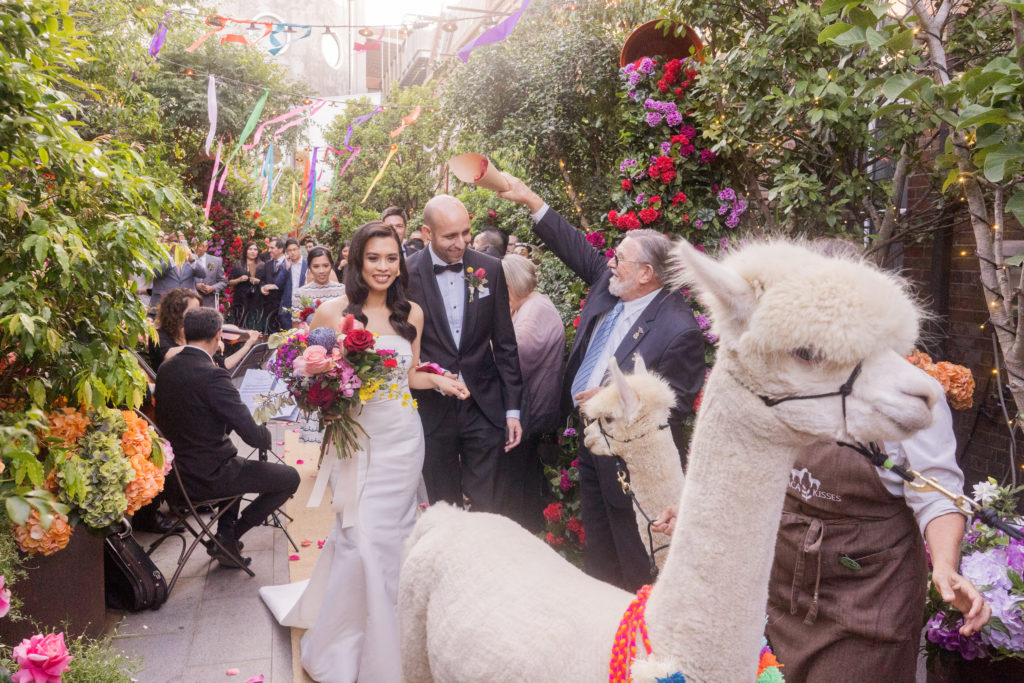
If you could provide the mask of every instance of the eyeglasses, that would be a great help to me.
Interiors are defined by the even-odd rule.
[[[614,267],[618,267],[619,263],[634,263],[645,264],[648,262],[637,260],[624,259],[620,258],[617,251],[613,251],[613,253],[609,260],[610,264]]]

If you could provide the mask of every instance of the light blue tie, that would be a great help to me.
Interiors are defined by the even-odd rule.
[[[586,389],[590,378],[599,360],[611,334],[618,318],[622,312],[625,305],[620,300],[611,311],[607,314],[599,327],[592,337],[584,358],[572,384],[571,390],[574,397]],[[575,397],[572,402],[576,405]]]

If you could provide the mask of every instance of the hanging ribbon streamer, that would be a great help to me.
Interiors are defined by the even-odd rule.
[[[224,178],[226,178],[228,167],[241,148],[245,141],[255,128],[269,95],[269,88],[264,88],[264,92],[258,101],[250,115],[239,137],[238,142],[229,156],[225,163]],[[223,178],[221,184],[223,187]]]
[[[166,11],[164,17],[160,21],[157,29],[152,38],[148,53],[150,57],[156,57],[160,51],[166,38],[167,30],[167,21],[171,11]]]
[[[276,141],[283,132],[288,129],[299,124],[315,115],[318,111],[326,105],[327,101],[325,100],[318,100],[316,104],[307,116],[291,121],[280,128],[274,133],[274,140]]]
[[[268,50],[269,54],[276,56],[286,47],[310,36],[312,28],[312,25],[304,25],[289,23],[279,23],[274,25],[273,31],[270,34],[269,41],[273,47]],[[278,36],[282,31],[289,34],[292,34],[296,28],[306,30],[301,36],[283,42]]]
[[[457,56],[464,62],[468,62],[469,55],[475,48],[499,42],[507,38],[511,33],[527,8],[530,4],[530,0],[524,0],[519,10],[498,24],[492,27],[457,52]]]
[[[296,223],[296,213],[298,208],[298,204],[296,201],[296,194],[297,184],[293,179],[293,183],[291,193],[291,215],[290,222],[292,227],[294,227]]]
[[[376,106],[369,114],[363,115],[352,120],[348,126],[346,134],[343,143],[347,151],[343,152],[332,147],[326,149],[340,156],[350,154],[339,172],[338,179],[342,177],[354,158],[361,151],[361,147],[354,147],[349,145],[350,140],[354,132],[354,129],[378,113],[384,110],[384,106]]]
[[[226,30],[230,22],[251,27],[256,26],[263,26],[264,33],[258,38],[251,40],[243,33],[226,33],[220,38],[220,43],[238,43],[246,45],[254,45],[270,34],[272,29],[272,24],[268,22],[235,19],[217,15],[210,15],[204,23],[215,28],[202,36],[186,49],[186,52],[194,52],[208,39],[214,35]]]
[[[363,198],[361,203],[365,203],[377,183],[381,178],[391,160],[397,151],[397,144],[392,144],[386,158]],[[422,110],[422,106],[417,106],[410,114],[402,118],[400,126],[394,130],[390,132],[390,137],[395,138],[404,131],[406,127],[413,124],[418,118]]]
[[[306,224],[310,221],[315,209],[316,175],[316,167],[319,148],[314,146],[311,156],[305,164],[305,176],[304,180],[306,201],[300,214],[300,223]]]
[[[216,183],[222,148],[222,140],[219,140],[213,168],[211,175],[211,179],[208,194],[208,198],[205,207],[204,213],[206,218],[208,219],[212,203],[214,188]]]
[[[256,131],[252,142],[243,146],[242,150],[248,150],[257,146],[260,142],[264,128],[280,123],[296,116],[306,111],[315,105],[307,104],[296,108],[272,119],[260,124]]]
[[[207,98],[208,102],[208,119],[210,124],[210,128],[205,143],[205,151],[208,155],[215,135],[218,115],[217,106],[217,99],[215,78],[213,74],[209,74],[209,78]]]
[[[274,175],[274,145],[272,141],[268,147],[263,163],[261,174],[262,181],[261,186],[261,191],[262,199],[260,207],[261,212],[269,200],[273,191]]]

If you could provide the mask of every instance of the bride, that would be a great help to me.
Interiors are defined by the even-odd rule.
[[[401,668],[398,638],[397,591],[403,544],[416,520],[417,497],[424,454],[423,430],[408,389],[433,389],[464,399],[470,395],[465,385],[452,377],[417,371],[424,318],[422,309],[406,297],[408,275],[396,231],[381,222],[370,222],[359,228],[352,239],[345,277],[346,295],[323,303],[314,315],[311,326],[337,329],[346,314],[351,314],[377,336],[376,349],[396,349],[401,366],[407,370],[397,392],[391,386],[364,404],[357,419],[369,438],[362,438],[358,461],[347,468],[356,478],[355,485],[335,468],[334,477],[336,520],[309,581],[260,588],[260,595],[281,624],[308,629],[301,642],[302,666],[312,678],[323,683],[387,683],[400,680]],[[347,485],[357,493],[355,508],[339,505],[340,490]],[[330,450],[322,467],[335,467]]]

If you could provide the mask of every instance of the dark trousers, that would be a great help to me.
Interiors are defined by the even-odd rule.
[[[545,484],[541,459],[538,451],[542,435],[536,433],[525,435],[518,446],[501,456],[499,461],[498,484],[500,488],[500,513],[515,521],[532,533],[538,533],[544,525],[542,513],[545,502]]]
[[[472,398],[461,402],[451,397],[431,399],[446,400],[452,404],[444,417],[432,425],[425,425],[425,449],[423,476],[430,504],[442,500],[461,507],[466,496],[474,511],[496,512],[498,507],[498,491],[497,484],[499,459],[504,457],[505,430],[490,422]]]
[[[218,533],[232,531],[238,538],[250,529],[263,523],[273,511],[282,506],[296,491],[300,482],[300,476],[294,468],[283,464],[249,460],[237,456],[233,476],[220,478],[206,486],[200,485],[193,486],[191,482],[185,482],[190,494],[203,498],[216,498],[246,493],[258,494],[239,516],[239,503],[235,503],[224,513],[219,522]]]
[[[654,581],[650,568],[650,562],[636,526],[635,515],[630,499],[622,493],[619,484],[613,479],[602,486],[594,460],[597,456],[593,456],[581,443],[579,463],[581,482],[581,511],[586,534],[584,550],[584,570],[590,576],[632,592]],[[614,470],[608,470],[604,476],[608,476]]]

